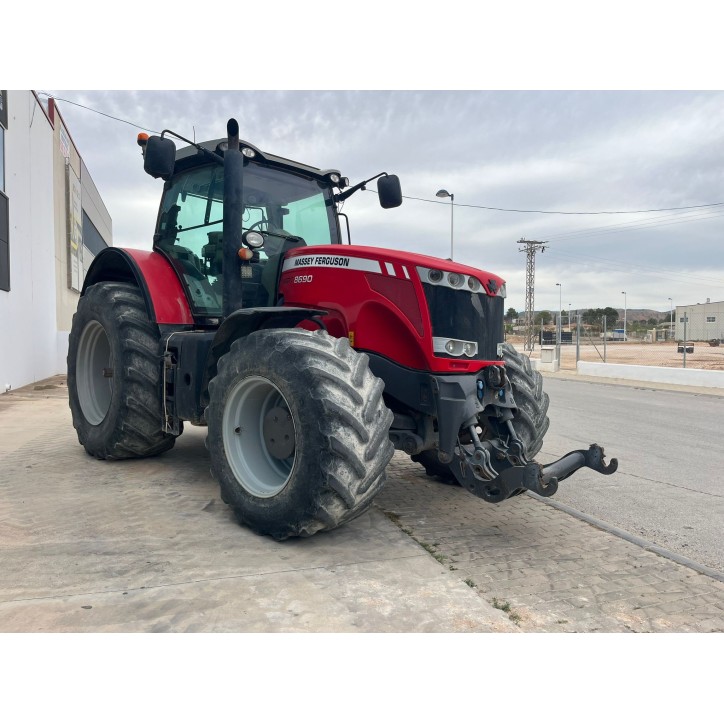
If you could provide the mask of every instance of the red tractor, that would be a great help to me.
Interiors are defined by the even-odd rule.
[[[559,481],[585,466],[609,475],[618,467],[614,459],[607,466],[600,446],[572,452],[546,467],[534,462],[549,424],[541,375],[503,339],[505,282],[495,274],[431,256],[360,246],[343,243],[341,202],[376,178],[381,207],[394,208],[403,202],[398,178],[384,173],[353,186],[335,170],[322,170],[265,153],[239,139],[237,122],[229,120],[226,139],[197,144],[166,130],[159,136],[139,136],[146,172],[165,181],[152,251],[109,248],[98,255],[88,272],[69,339],[68,382],[71,412],[79,440],[91,456],[108,460],[156,455],[172,448],[185,423],[208,426],[207,447],[222,496],[244,526],[279,539],[333,529],[365,512],[385,482],[385,470],[395,450],[402,450],[443,481],[455,483],[494,504],[527,490],[550,497]],[[177,151],[171,135],[189,144]]]

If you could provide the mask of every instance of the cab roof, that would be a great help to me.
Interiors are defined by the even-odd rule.
[[[327,180],[330,173],[342,174],[336,169],[321,169],[278,156],[266,153],[246,141],[240,140],[240,149],[248,148],[256,152],[255,160],[265,165],[282,168],[316,178]],[[194,146],[184,146],[176,150],[174,174],[197,165],[207,165],[211,160],[207,155],[200,151]],[[199,143],[198,145],[211,152],[223,157],[225,145],[228,139],[220,138]]]

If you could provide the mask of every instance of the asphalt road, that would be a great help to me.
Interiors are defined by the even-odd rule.
[[[539,461],[547,463],[574,449],[586,448],[594,441],[605,448],[607,459],[618,457],[620,469],[614,475],[604,476],[584,469],[562,483],[554,500],[709,567],[724,572],[724,398],[693,392],[678,392],[558,379],[545,377],[544,388],[551,400],[549,412],[551,423]]]

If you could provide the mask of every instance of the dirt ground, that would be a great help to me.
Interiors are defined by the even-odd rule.
[[[677,352],[677,345],[673,342],[645,343],[635,342],[607,342],[605,349],[602,341],[593,344],[587,340],[580,343],[580,361],[601,362],[666,367],[683,367],[684,355]],[[712,370],[724,370],[724,346],[712,347],[706,342],[695,342],[693,353],[686,353],[686,368]],[[569,345],[561,345],[561,370],[576,370],[576,343]],[[522,337],[509,336],[507,341],[513,344],[518,351],[523,351],[524,341]],[[529,356],[533,359],[541,359],[541,346],[536,343],[535,348]]]

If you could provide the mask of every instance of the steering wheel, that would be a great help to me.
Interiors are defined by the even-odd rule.
[[[247,231],[251,231],[255,229],[257,227],[263,224],[266,224],[268,228],[269,223],[266,219],[262,219],[262,220],[256,222],[250,226],[247,230]]]

